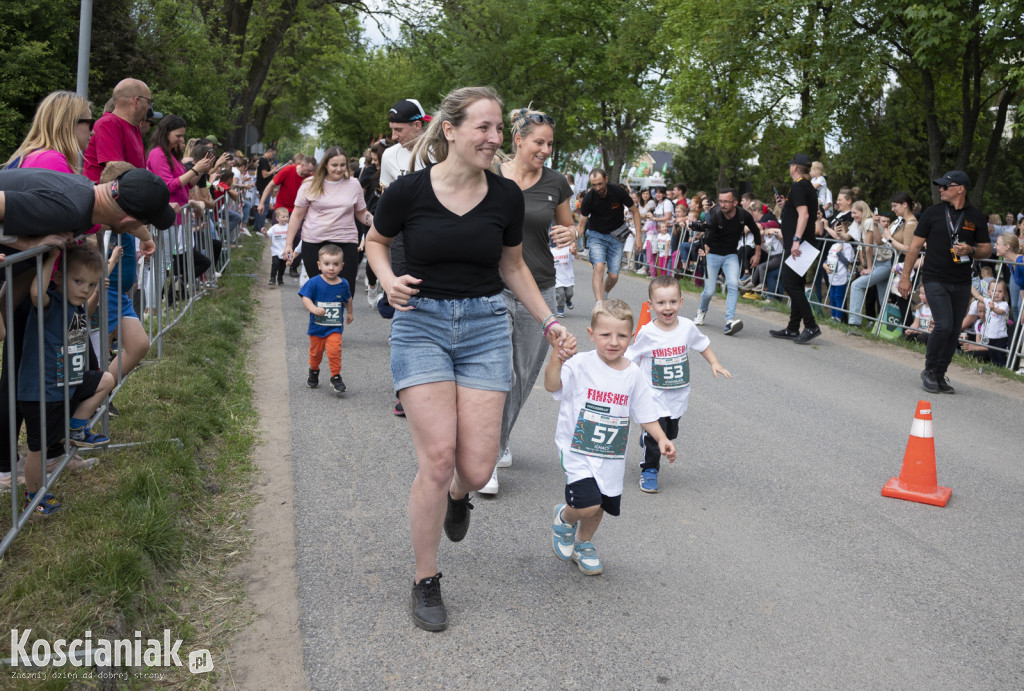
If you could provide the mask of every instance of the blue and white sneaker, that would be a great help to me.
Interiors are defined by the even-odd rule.
[[[601,562],[597,555],[596,548],[590,541],[576,543],[573,550],[572,559],[577,565],[581,572],[587,575],[600,575],[603,571],[603,567]]]
[[[93,433],[87,426],[80,428],[70,428],[70,439],[73,446],[84,448],[92,448],[109,445],[110,441],[108,436]]]
[[[555,507],[552,526],[553,532],[553,548],[556,555],[560,560],[567,561],[571,559],[573,555],[577,524],[568,524],[562,521],[561,517],[561,513],[566,504],[560,504]]]
[[[659,493],[658,478],[658,469],[649,468],[642,471],[640,482],[640,488],[643,492],[650,493]]]

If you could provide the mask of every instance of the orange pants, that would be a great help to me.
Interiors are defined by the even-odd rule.
[[[319,371],[325,349],[326,349],[330,371],[332,376],[341,374],[341,357],[342,333],[332,333],[325,337],[321,337],[310,335],[309,358],[310,368]]]

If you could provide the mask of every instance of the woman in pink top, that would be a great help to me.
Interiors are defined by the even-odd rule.
[[[294,209],[289,222],[286,249],[290,248],[301,227],[302,249],[302,261],[310,278],[320,273],[317,263],[319,249],[326,244],[334,244],[342,248],[344,265],[340,275],[349,282],[350,289],[355,285],[358,266],[358,230],[355,222],[357,218],[368,226],[372,224],[372,217],[367,211],[362,188],[358,181],[350,176],[346,152],[339,147],[331,146],[325,153],[314,175],[303,183],[298,192]],[[290,260],[293,254],[292,249],[287,249],[285,259]]]
[[[94,121],[88,101],[69,91],[55,91],[44,98],[38,106],[29,131],[22,143],[3,167],[40,168],[69,173],[81,173],[81,157],[91,138]]]

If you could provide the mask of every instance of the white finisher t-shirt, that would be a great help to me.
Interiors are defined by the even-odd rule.
[[[569,287],[574,286],[574,271],[573,258],[570,252],[570,246],[559,248],[553,248],[551,251],[554,260],[555,278],[555,287]]]
[[[385,150],[381,157],[381,161],[379,181],[383,187],[387,187],[397,179],[410,171],[410,166],[412,158],[412,151],[399,144],[395,144]]]
[[[663,331],[653,321],[646,324],[639,330],[633,343],[627,350],[625,357],[639,366],[643,374],[643,381],[650,388],[660,393],[660,403],[667,409],[669,418],[680,419],[687,409],[690,387],[690,354],[695,351],[702,352],[710,346],[710,339],[701,332],[691,320],[679,316],[677,326],[671,331]]]
[[[575,355],[563,364],[561,370],[561,389],[551,395],[560,402],[555,438],[567,484],[593,477],[603,495],[612,497],[622,495],[630,416],[639,423],[655,422],[667,414],[654,391],[645,383],[643,373],[632,363],[624,370],[613,369],[602,360],[595,350]]]

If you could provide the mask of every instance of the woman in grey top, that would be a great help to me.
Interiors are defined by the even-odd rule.
[[[560,247],[572,244],[576,237],[571,211],[572,190],[564,175],[544,166],[553,149],[554,120],[542,112],[522,107],[510,113],[513,157],[499,165],[499,174],[515,182],[523,192],[525,203],[522,250],[524,259],[533,276],[544,299],[553,313],[555,304],[554,289],[555,282],[554,261],[549,247],[552,241]],[[513,353],[511,388],[505,400],[499,449],[501,453],[491,479],[478,493],[495,495],[499,489],[497,468],[511,466],[511,455],[508,448],[510,433],[544,363],[549,344],[536,327],[536,321],[507,288],[504,292],[511,328]]]

